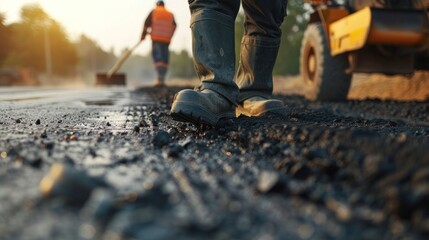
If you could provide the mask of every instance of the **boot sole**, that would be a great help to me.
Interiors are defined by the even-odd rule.
[[[203,109],[200,105],[189,102],[181,101],[173,102],[171,110],[170,115],[174,120],[184,122],[190,122],[196,124],[206,124],[214,126],[218,123],[220,119],[227,119],[234,118],[234,112],[226,113],[218,115],[212,113]]]

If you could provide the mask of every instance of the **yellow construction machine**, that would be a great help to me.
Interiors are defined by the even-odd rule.
[[[354,0],[344,1],[312,0],[306,2],[311,4],[313,11],[310,16],[310,22],[304,34],[301,50],[300,63],[300,70],[303,78],[310,88],[306,96],[310,100],[331,101],[346,101],[353,73],[381,73],[391,75],[398,74],[411,75],[418,70],[429,70],[429,0]]]

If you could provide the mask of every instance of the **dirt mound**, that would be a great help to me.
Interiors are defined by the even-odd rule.
[[[426,101],[429,97],[429,72],[419,72],[409,78],[402,76],[388,76],[376,74],[373,75],[363,74],[358,75],[353,78],[352,87],[348,98],[355,99],[375,98],[395,100],[403,100],[407,101],[411,100],[420,101]]]
[[[411,77],[397,76],[388,76],[377,74],[357,74],[353,77],[352,84],[348,97],[350,99],[358,100],[369,99],[394,100],[407,101],[424,101],[429,99],[429,72],[418,72]],[[278,94],[293,94],[304,95],[308,88],[299,75],[293,77],[276,77],[274,81],[275,91]]]

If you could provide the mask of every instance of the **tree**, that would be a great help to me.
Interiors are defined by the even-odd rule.
[[[1,67],[4,61],[5,61],[9,54],[11,50],[11,31],[9,27],[4,24],[5,18],[3,14],[1,12],[0,14],[0,61],[0,67]]]
[[[17,23],[10,25],[13,32],[13,40],[12,53],[6,62],[10,65],[20,67],[27,67],[39,72],[46,72],[46,41],[50,42],[52,69],[54,74],[61,75],[70,75],[74,73],[78,60],[77,52],[73,44],[69,39],[63,28],[58,22],[54,20],[37,4],[25,5],[21,10],[21,20]]]
[[[288,14],[284,22],[281,27],[282,32],[282,36],[280,48],[276,64],[273,73],[276,75],[295,75],[299,73],[299,62],[301,43],[308,21],[307,15],[306,17],[307,11],[304,9],[302,0],[298,0],[294,1],[289,1],[288,10]]]
[[[78,41],[75,45],[79,58],[79,63],[78,68],[80,73],[93,72],[91,73],[98,72],[106,72],[112,67],[116,60],[115,54],[113,52],[113,48],[109,53],[104,50],[93,40],[84,35],[81,35]]]

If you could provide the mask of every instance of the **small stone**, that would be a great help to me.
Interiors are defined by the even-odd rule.
[[[285,186],[286,185],[282,182],[280,177],[278,173],[270,171],[263,171],[259,176],[257,186],[257,190],[262,193],[264,193],[276,191],[281,191]]]
[[[352,216],[352,212],[350,208],[345,204],[334,199],[329,199],[326,201],[326,205],[328,209],[335,213],[338,219],[342,221],[348,221],[350,220]]]
[[[168,158],[169,157],[174,158],[178,158],[183,151],[184,150],[183,147],[177,144],[173,144],[175,145],[169,147],[167,151]]]
[[[173,136],[177,134],[178,132],[179,131],[175,128],[169,128],[167,131],[169,134]]]
[[[107,122],[106,126],[110,127],[111,126],[110,122]]]
[[[43,159],[39,157],[37,158],[33,158],[35,159],[28,160],[28,164],[33,167],[38,169],[39,168],[41,167],[43,163]]]
[[[149,115],[149,118],[151,122],[154,127],[158,126],[159,122],[159,117],[157,115],[153,114]]]
[[[21,119],[16,119],[15,122],[19,124],[20,122],[21,124]]]
[[[47,137],[47,132],[45,131],[44,130],[40,136],[42,138],[46,139]]]
[[[193,141],[191,137],[188,136],[187,138],[179,141],[179,143],[183,148],[187,148]]]
[[[259,192],[267,192],[271,190],[276,184],[279,179],[279,175],[277,173],[273,172],[263,171],[259,176],[257,188]]]
[[[64,203],[76,206],[82,206],[90,196],[93,190],[97,188],[109,188],[109,185],[100,179],[91,177],[84,172],[78,170],[69,165],[57,163],[52,165],[48,173],[43,178],[39,186],[39,190],[42,196],[47,199],[59,199]]]
[[[40,119],[37,119],[35,123],[36,125],[40,125],[41,123]]]
[[[90,149],[89,147],[89,153],[93,158],[97,157],[97,153],[95,149],[91,147]]]
[[[140,127],[138,126],[134,126],[134,127],[133,131],[137,133],[141,132],[140,131]]]
[[[152,141],[153,145],[158,148],[161,148],[169,144],[172,140],[170,134],[162,130],[161,130],[157,132]]]

